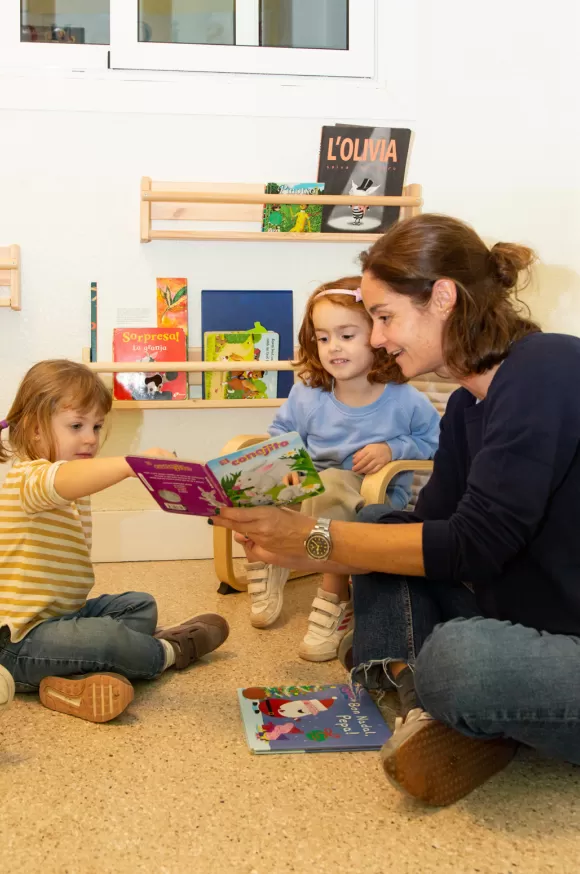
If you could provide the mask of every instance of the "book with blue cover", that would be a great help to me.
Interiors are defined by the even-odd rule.
[[[367,691],[358,684],[306,685],[238,688],[238,696],[247,742],[252,752],[257,754],[356,751],[379,750],[392,734],[379,710]]]

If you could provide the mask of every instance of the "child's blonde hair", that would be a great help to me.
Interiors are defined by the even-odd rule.
[[[313,388],[321,387],[325,391],[332,391],[333,378],[322,366],[319,355],[313,320],[313,312],[319,293],[326,292],[323,299],[342,306],[355,309],[364,315],[371,329],[373,320],[367,313],[361,300],[357,299],[354,295],[328,292],[335,289],[343,289],[354,292],[359,290],[362,277],[358,276],[346,277],[320,285],[311,295],[307,302],[305,314],[299,333],[299,351],[297,359],[298,375],[303,382]],[[383,348],[373,349],[373,364],[367,376],[369,383],[403,383],[407,381],[395,360],[388,355]]]
[[[47,450],[48,460],[54,461],[56,450],[52,427],[52,417],[62,410],[71,409],[84,414],[95,408],[102,417],[108,414],[112,406],[111,392],[97,375],[84,365],[63,359],[42,361],[31,367],[22,380],[11,408],[2,425],[10,429],[9,439],[10,450],[0,441],[0,463],[5,463],[13,454],[20,459],[39,459],[38,446],[42,445]]]

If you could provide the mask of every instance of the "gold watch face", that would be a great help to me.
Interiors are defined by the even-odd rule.
[[[328,540],[323,534],[314,533],[309,536],[307,540],[307,552],[312,558],[319,559],[324,559],[330,554],[330,545]]]

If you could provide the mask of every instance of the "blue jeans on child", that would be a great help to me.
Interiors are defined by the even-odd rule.
[[[468,736],[479,738],[509,737],[551,756],[580,765],[580,638],[544,632],[507,621],[485,618],[478,614],[474,595],[466,585],[372,572],[353,578],[355,626],[353,646],[354,680],[373,688],[393,688],[393,683],[387,672],[388,661],[404,661],[414,666],[416,691],[423,708],[434,717]],[[380,523],[390,511],[383,506],[370,505],[359,512],[356,521]]]
[[[119,595],[104,595],[90,600],[77,612],[61,617],[46,620],[31,630],[22,641],[15,643],[9,642],[0,652],[0,663],[9,670],[21,691],[37,690],[43,678],[49,676],[70,676],[89,673],[116,672],[131,680],[154,678],[162,671],[165,661],[163,644],[152,636],[157,624],[157,606],[153,597],[147,593],[129,592]]]

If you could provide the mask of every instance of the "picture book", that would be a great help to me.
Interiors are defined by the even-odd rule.
[[[360,195],[360,203],[349,206],[324,206],[322,212],[322,232],[381,233],[399,219],[399,207],[365,206],[365,198],[371,195],[402,195],[411,135],[410,129],[337,125],[322,127],[318,178],[325,186],[325,194],[350,195]]]
[[[213,361],[252,362],[252,366],[247,370],[234,370],[226,372],[209,372],[204,373],[205,395],[206,399],[238,399],[275,398],[277,390],[277,372],[259,369],[259,362],[278,360],[279,337],[276,332],[268,331],[257,321],[253,329],[233,332],[205,332],[204,337],[204,361]]]
[[[186,342],[184,330],[177,328],[172,330],[155,328],[140,328],[115,328],[113,334],[113,360],[117,362],[134,362],[161,363],[165,361],[186,361]],[[185,372],[166,372],[160,367],[159,372],[127,373],[118,373],[114,375],[114,398],[120,400],[182,400],[187,398],[187,378]]]
[[[310,204],[264,204],[262,231],[269,232],[312,233],[321,232],[322,205]],[[323,193],[325,186],[321,183],[299,183],[295,184],[275,183],[267,183],[265,190],[266,194],[314,195]]]
[[[225,290],[219,289],[201,290],[201,333],[232,331],[241,326],[250,326],[258,322],[266,326],[269,331],[277,333],[279,337],[278,359],[291,360],[294,354],[293,305],[293,294],[290,289],[261,289]],[[294,382],[294,372],[282,371],[277,374],[277,398],[284,398],[288,396]]]
[[[296,503],[323,493],[324,486],[298,433],[290,432],[214,459],[206,463],[167,458],[155,458],[147,456],[128,456],[127,461],[159,506],[167,512],[212,517],[222,506],[249,507],[264,505],[282,505]],[[288,484],[290,473],[299,481],[295,484]]]
[[[304,685],[273,687],[253,687],[237,690],[248,745],[253,753],[292,753],[378,750],[392,735],[379,710],[366,690],[358,684],[337,685]]]
[[[188,330],[188,293],[187,278],[157,278],[156,283],[157,327],[170,329],[181,328],[184,332],[187,344]]]
[[[97,362],[97,283],[92,281],[90,295],[91,315],[91,334],[90,357],[91,362]]]

